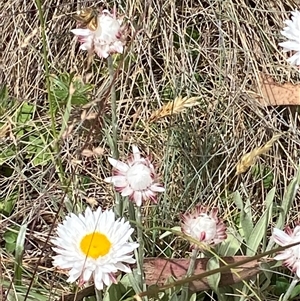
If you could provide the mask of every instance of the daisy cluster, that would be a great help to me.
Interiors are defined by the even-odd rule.
[[[93,278],[96,288],[100,290],[109,285],[116,282],[115,274],[119,271],[127,273],[131,272],[129,265],[135,263],[132,253],[140,244],[128,241],[134,229],[122,218],[117,218],[112,210],[103,211],[99,208],[93,212],[88,207],[83,215],[70,214],[57,229],[57,238],[53,239],[54,250],[58,255],[54,256],[54,266],[59,268],[68,270],[69,277],[66,281],[73,282],[79,279],[79,284],[84,284]],[[153,164],[149,157],[143,157],[137,146],[133,145],[132,150],[133,154],[128,158],[127,163],[111,158],[107,158],[113,167],[112,176],[105,179],[105,181],[112,184],[122,197],[128,197],[138,208],[146,201],[150,201],[156,204],[158,193],[164,192],[165,188],[160,183]],[[198,205],[193,211],[181,215],[182,225],[182,232],[193,239],[209,246],[215,245],[226,239],[226,227],[223,221],[218,218],[218,209],[213,207],[210,211],[207,207]],[[198,248],[198,244],[191,244],[191,248]]]
[[[84,213],[79,215],[71,214],[57,227],[57,237],[52,240],[54,250],[57,254],[54,258],[53,266],[68,270],[69,282],[79,280],[79,284],[83,284],[93,279],[96,288],[100,291],[104,287],[116,282],[116,273],[119,271],[127,273],[131,272],[130,265],[136,263],[132,253],[139,247],[138,243],[132,241],[131,236],[134,230],[129,223],[122,217],[117,218],[112,210],[103,211],[100,207],[94,212],[88,207]],[[147,201],[157,204],[158,193],[162,193],[166,190],[160,182],[154,165],[149,157],[143,157],[138,147],[133,144],[132,154],[126,162],[112,158],[107,159],[113,167],[112,175],[104,180],[108,183],[112,183],[115,189],[124,198],[128,197],[139,209]],[[125,38],[121,18],[117,18],[116,12],[112,13],[104,9],[97,17],[96,27],[76,28],[71,31],[78,37],[81,44],[80,49],[95,53],[100,57],[107,58],[110,54],[123,52]],[[181,229],[184,234],[196,241],[209,246],[213,246],[222,242],[227,238],[225,223],[218,216],[218,209],[198,205],[192,211],[181,215]],[[286,51],[295,52],[288,60],[292,65],[300,65],[300,12],[296,11],[292,13],[292,20],[285,21],[287,26],[283,29],[282,33],[288,40],[279,44]],[[287,266],[300,277],[300,246],[296,245],[283,251],[274,258],[283,261]],[[296,242],[300,242],[300,225],[293,230],[287,227],[285,232],[274,228],[273,237],[275,242],[283,247]],[[191,241],[191,248],[198,249],[199,245]]]

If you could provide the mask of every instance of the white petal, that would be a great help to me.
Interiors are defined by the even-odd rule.
[[[137,146],[133,145],[132,144],[132,149],[134,160],[135,161],[141,160],[140,159],[141,157],[140,152]]]
[[[300,42],[291,41],[287,41],[285,42],[279,43],[278,45],[284,48],[285,48],[286,51],[300,51]],[[300,36],[300,33],[299,34]]]
[[[134,192],[132,188],[128,185],[129,186],[127,186],[122,190],[121,195],[124,196],[129,196],[133,194],[133,192]]]
[[[161,186],[155,184],[151,186],[151,190],[155,192],[164,192],[165,190],[165,188]]]
[[[281,253],[275,256],[274,259],[280,261],[278,260],[283,260],[287,259],[291,257],[291,253],[287,252],[282,252],[284,253]]]
[[[142,192],[140,191],[136,191],[135,190],[134,195],[133,197],[135,202],[138,207],[140,207],[142,204]]]
[[[293,65],[300,66],[300,52],[299,52],[295,54],[291,57],[287,59],[288,62]]]
[[[126,164],[118,160],[112,158],[108,158],[108,160],[112,166],[119,170],[123,172],[127,172],[129,168],[130,167]]]
[[[72,29],[71,32],[76,35],[79,36],[88,36],[92,34],[92,32],[88,29],[82,29],[78,28],[76,29]]]
[[[119,187],[126,187],[128,184],[126,178],[127,177],[121,176],[113,176],[112,178],[111,176],[110,182],[114,184],[114,186]]]
[[[283,246],[288,245],[291,241],[292,240],[290,236],[283,231],[277,228],[275,228],[273,229],[273,233],[272,235],[274,240],[278,245]]]

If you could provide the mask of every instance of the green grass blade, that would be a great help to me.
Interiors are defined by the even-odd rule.
[[[27,224],[25,224],[21,226],[17,237],[15,253],[15,284],[17,285],[21,285],[22,275],[22,260],[23,256],[25,239],[27,227]]]
[[[276,189],[272,188],[269,192],[266,197],[266,209],[261,217],[254,227],[250,236],[247,244],[248,246],[247,250],[246,255],[251,256],[255,255],[258,249],[258,248],[264,237],[266,237],[266,231],[269,224],[272,216],[273,200],[275,195]]]

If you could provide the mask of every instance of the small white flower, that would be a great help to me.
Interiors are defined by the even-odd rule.
[[[148,158],[142,158],[139,150],[137,146],[132,146],[133,153],[133,157],[128,160],[128,164],[122,162],[118,160],[112,158],[108,158],[109,161],[114,168],[113,172],[113,176],[105,179],[106,182],[111,183],[115,186],[116,191],[120,192],[122,196],[129,196],[130,200],[134,201],[137,206],[141,206],[143,200],[149,199],[155,203],[157,203],[157,192],[162,192],[165,190],[157,181],[154,167]]]
[[[281,31],[281,34],[287,38],[288,40],[279,44],[279,46],[283,47],[283,52],[293,51],[294,53],[291,57],[287,59],[288,62],[293,65],[300,66],[300,13],[297,9],[296,11],[292,12],[292,20],[287,20],[284,22],[287,26]]]
[[[117,19],[115,13],[111,14],[108,10],[103,10],[101,14],[98,17],[97,23],[98,23],[97,29],[94,31],[88,28],[79,28],[71,30],[72,33],[76,35],[81,43],[80,49],[89,51],[90,52],[94,52],[100,57],[107,58],[110,54],[115,53],[123,53],[123,47],[125,43],[122,31],[121,25],[122,19]]]
[[[115,214],[110,210],[102,212],[100,207],[93,213],[88,206],[84,215],[80,214],[79,215],[71,214],[67,216],[63,223],[58,226],[57,231],[58,237],[51,241],[56,247],[52,248],[58,255],[54,256],[53,266],[69,270],[69,275],[68,282],[75,282],[78,278],[81,285],[93,278],[96,288],[100,290],[103,289],[103,284],[108,285],[117,282],[113,274],[120,270],[128,273],[132,270],[125,264],[131,264],[136,262],[131,253],[138,247],[138,243],[133,243],[127,242],[134,230],[130,226],[129,222],[125,222],[123,218],[115,220]]]
[[[189,236],[193,238],[209,245],[215,245],[221,242],[227,238],[226,229],[226,225],[217,217],[218,213],[218,209],[213,207],[209,213],[208,208],[200,205],[197,205],[192,213],[186,213],[181,215],[182,223],[182,232]],[[192,247],[196,247],[198,245],[192,244]]]
[[[279,260],[283,260],[285,265],[300,278],[300,244],[299,244],[292,247],[286,249],[282,251],[273,258]],[[293,231],[290,227],[286,227],[284,231],[274,227],[272,236],[274,240],[277,244],[281,246],[285,246],[299,242],[300,243],[300,225],[297,225]]]

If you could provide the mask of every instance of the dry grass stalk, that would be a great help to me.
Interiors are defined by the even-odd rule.
[[[26,36],[23,42],[20,47],[23,48],[27,47],[30,42],[30,41],[38,32],[38,28],[36,28],[27,36]]]
[[[183,112],[185,109],[190,108],[198,104],[199,97],[192,97],[190,98],[186,97],[182,98],[181,96],[177,96],[175,99],[171,101],[166,104],[161,108],[157,110],[152,113],[149,119],[149,122],[153,122],[156,121],[161,118],[172,115],[173,114],[177,114]]]
[[[81,155],[87,157],[98,156],[102,156],[104,153],[104,149],[100,147],[96,147],[98,148],[93,148],[92,150],[86,149],[82,150]]]
[[[253,164],[255,164],[257,157],[269,151],[272,147],[275,141],[277,141],[281,136],[281,134],[277,134],[272,137],[266,144],[260,147],[256,148],[250,152],[244,155],[238,163],[236,167],[236,174],[238,175],[243,173],[249,169]]]

